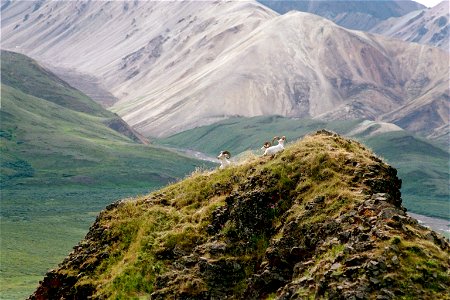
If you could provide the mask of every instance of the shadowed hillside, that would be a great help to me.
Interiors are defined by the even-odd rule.
[[[406,215],[401,203],[400,187],[402,182],[396,177],[396,170],[383,162],[359,143],[326,131],[320,131],[294,143],[274,157],[254,157],[243,163],[221,170],[197,173],[184,180],[142,197],[120,201],[103,210],[86,236],[57,268],[49,272],[30,299],[88,298],[97,299],[143,298],[158,299],[389,299],[444,299],[450,286],[448,271],[449,245],[447,241]]]

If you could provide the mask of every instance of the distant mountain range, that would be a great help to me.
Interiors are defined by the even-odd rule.
[[[429,9],[424,9],[412,12],[403,16],[389,19],[379,23],[374,27],[370,29],[371,32],[389,36],[411,42],[436,46],[448,51],[449,51],[450,41],[449,42],[450,28],[449,21],[450,17],[449,6],[449,1],[444,1],[439,4]]]
[[[117,113],[136,130],[147,137],[165,136],[201,125],[209,124],[233,116],[251,116],[275,114],[292,117],[309,117],[326,120],[360,118],[393,122],[408,130],[430,137],[442,137],[448,128],[448,67],[440,62],[448,60],[448,54],[435,48],[397,41],[361,32],[350,31],[316,15],[298,12],[281,15],[256,2],[71,2],[40,1],[36,2],[13,2],[2,9],[2,46],[28,54],[50,66],[67,68],[98,78],[104,87],[119,100],[108,108]]]
[[[424,6],[416,2],[408,0],[357,0],[359,1],[335,0],[331,1],[325,0],[304,0],[300,1],[278,0],[259,0],[259,2],[281,14],[287,13],[292,10],[307,12],[319,15],[328,19],[341,26],[351,29],[362,30],[367,31],[384,20],[394,17],[399,17],[414,11],[425,8]]]
[[[319,15],[332,21],[339,25],[349,29],[361,30],[396,38],[401,40],[434,46],[449,51],[449,1],[446,0],[431,8],[426,8],[422,5],[416,2],[408,0],[392,1],[379,0],[375,1],[371,0],[354,1],[338,0],[331,1],[325,0],[294,1],[276,0],[260,0],[259,2],[271,8],[280,14],[284,14],[292,10],[307,12]]]

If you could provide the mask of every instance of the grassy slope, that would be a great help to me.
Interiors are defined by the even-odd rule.
[[[373,200],[365,201],[374,193],[385,192],[397,200],[398,194],[395,172],[359,144],[333,136],[322,134],[308,137],[290,146],[282,153],[273,157],[251,157],[245,163],[222,170],[194,174],[182,181],[145,196],[120,202],[101,213],[86,240],[81,242],[72,256],[65,260],[60,269],[49,274],[43,293],[60,293],[67,297],[93,294],[100,299],[142,299],[151,296],[155,299],[275,299],[277,289],[284,285],[300,299],[329,299],[326,293],[348,293],[369,293],[368,300],[387,293],[396,294],[395,299],[443,298],[450,283],[446,272],[448,248],[428,238],[430,231],[399,215],[400,211],[379,199],[379,208],[372,207]],[[253,290],[260,293],[247,298],[245,293]],[[51,286],[47,284],[60,281],[68,285]],[[377,185],[369,188],[370,176]],[[317,294],[320,287],[325,295]]]
[[[75,111],[84,112],[94,115],[108,117],[112,117],[112,113],[104,109],[83,93],[75,89],[52,73],[43,68],[35,61],[22,54],[1,50],[2,72],[2,83],[15,88],[25,93],[60,105]]]
[[[448,182],[449,176],[449,153],[437,145],[405,132],[389,132],[371,136],[364,133],[354,137],[368,145],[374,152],[383,157],[398,170],[400,177],[403,181],[402,189],[404,204],[409,210],[416,213],[448,219],[449,206],[448,202],[449,196]],[[326,122],[314,120],[302,120],[279,117],[273,117],[237,118],[224,121],[211,125],[183,132],[159,141],[160,143],[182,148],[189,147],[215,156],[222,150],[229,150],[234,155],[247,151],[253,151],[261,154],[263,150],[258,150],[265,140],[269,140],[276,135],[286,135],[288,143],[297,139],[314,130],[325,128],[344,134],[350,132],[360,121],[348,121]]]
[[[97,213],[108,204],[120,198],[142,194],[184,177],[203,163],[151,146],[138,144],[104,125],[106,121],[117,117],[40,67],[33,61],[23,56],[2,51],[2,76],[0,121],[1,224],[1,286],[0,299],[20,299],[29,295],[45,271],[57,264],[83,236]]]
[[[149,185],[142,179],[151,178],[159,186],[195,168],[196,162],[157,148],[134,143],[124,136],[105,126],[102,122],[103,118],[74,111],[49,102],[43,99],[34,97],[3,84],[2,89],[2,109],[1,113],[2,127],[2,187],[12,189],[21,185],[34,186],[40,186],[50,183],[54,187],[61,185],[65,187],[72,186],[79,186],[83,187],[95,185],[118,187],[132,185]]]

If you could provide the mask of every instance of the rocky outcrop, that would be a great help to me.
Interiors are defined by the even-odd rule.
[[[99,216],[86,237],[62,263],[57,270],[50,271],[30,299],[94,299],[113,298],[119,295],[147,295],[152,299],[368,299],[397,299],[401,297],[420,299],[445,296],[450,284],[448,273],[449,242],[408,216],[401,204],[400,180],[395,169],[386,164],[357,142],[345,139],[329,131],[321,131],[287,147],[282,153],[272,157],[255,158],[246,163],[223,170],[195,174],[185,180],[138,199],[120,201],[106,208]]]

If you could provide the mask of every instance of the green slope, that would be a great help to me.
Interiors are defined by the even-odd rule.
[[[138,184],[148,186],[144,178],[153,178],[152,182],[160,185],[175,179],[195,167],[196,162],[157,148],[134,143],[126,137],[102,124],[103,118],[74,111],[45,100],[31,96],[8,86],[2,84],[2,108],[1,113],[2,131],[2,188],[11,188],[24,185],[41,186],[49,182],[55,187],[59,185],[65,186],[108,185],[117,187]]]
[[[405,206],[412,212],[434,217],[438,217],[449,220],[450,219],[449,186],[449,152],[426,140],[410,134],[406,132],[389,132],[370,137],[360,137],[364,142],[387,161],[398,169],[399,177],[403,180],[402,191]]]
[[[2,51],[2,74],[0,118],[1,239],[0,299],[22,299],[31,293],[44,273],[66,255],[83,236],[99,211],[117,199],[142,194],[182,178],[205,163],[150,145],[139,144],[107,126],[112,121],[120,120],[116,115],[105,110],[87,97],[22,55]]]
[[[449,152],[439,146],[404,131],[387,132],[374,135],[370,135],[371,129],[352,137],[369,146],[378,155],[384,158],[399,171],[399,177],[403,180],[402,193],[404,204],[410,211],[425,215],[449,219]],[[286,135],[288,143],[293,141],[312,131],[324,128],[330,129],[344,135],[350,133],[361,121],[357,120],[347,121],[324,122],[315,120],[293,119],[274,116],[267,117],[243,118],[236,118],[180,133],[158,141],[161,143],[175,147],[186,148],[205,152],[211,155],[216,155],[222,150],[229,150],[232,154],[237,155],[245,151],[252,151],[261,155],[263,150],[259,150],[265,140],[269,140],[275,135]]]
[[[92,115],[103,116],[112,116],[111,112],[105,110],[98,104],[81,92],[73,88],[67,83],[63,81],[55,75],[42,67],[35,61],[24,55],[8,51],[2,50],[1,57],[2,83],[15,88],[30,95],[44,99],[48,101],[76,111],[88,113]]]

